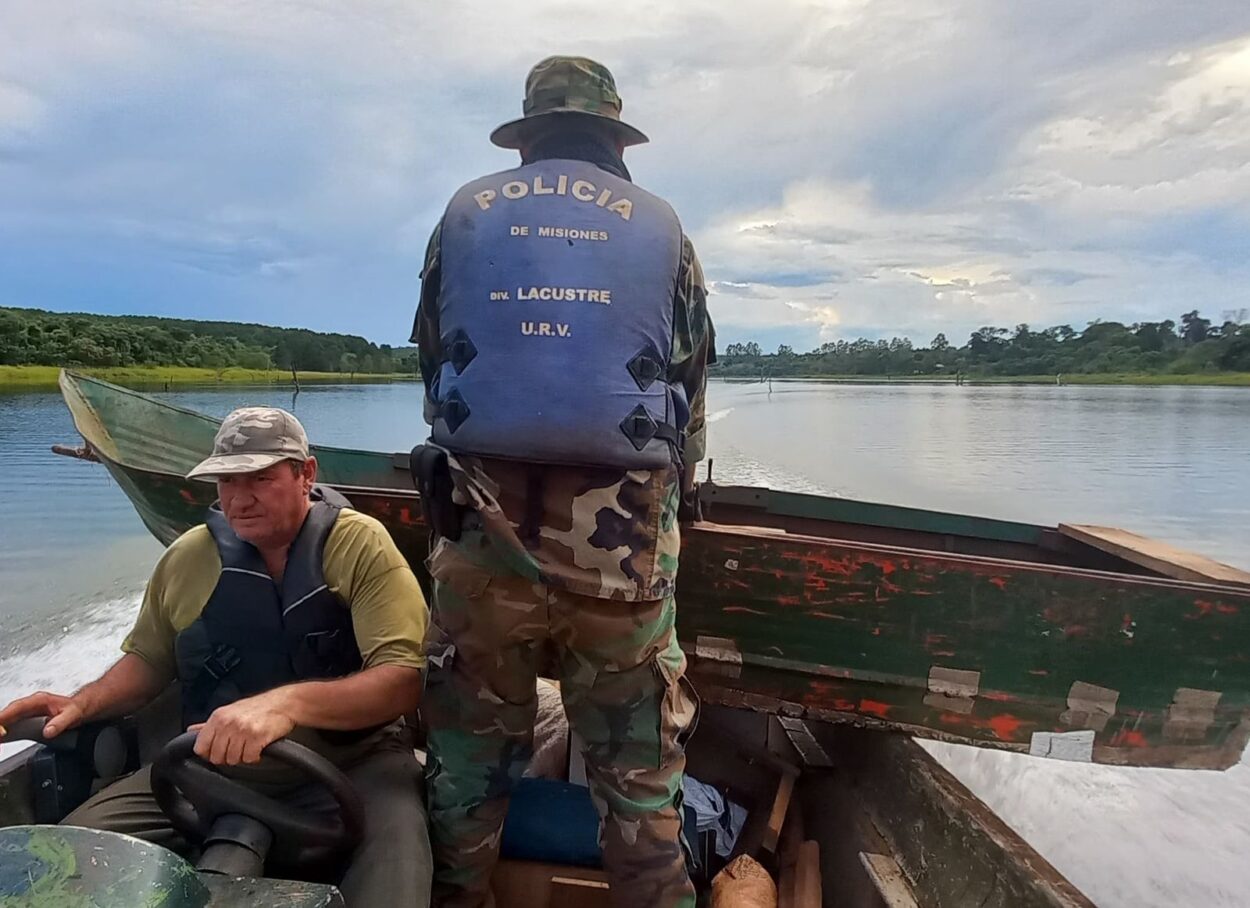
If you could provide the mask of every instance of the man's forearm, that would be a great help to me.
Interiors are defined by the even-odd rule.
[[[133,653],[127,653],[98,679],[86,685],[72,695],[71,699],[82,711],[84,721],[122,716],[132,712],[147,704],[159,694],[166,684],[143,658]]]
[[[380,665],[343,678],[325,681],[302,682],[278,688],[260,696],[273,698],[274,705],[299,726],[333,730],[354,730],[386,723],[415,710],[420,698],[422,675],[419,669],[393,665]]]

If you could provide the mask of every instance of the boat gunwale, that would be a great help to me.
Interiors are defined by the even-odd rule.
[[[1216,591],[1241,597],[1250,596],[1250,589],[1243,586],[1190,581],[1144,574],[1133,574],[1074,566],[1039,563],[985,555],[953,553],[848,539],[787,532],[779,534],[766,528],[754,528],[748,525],[724,524],[700,520],[691,526],[710,532],[719,533],[756,530],[750,537],[764,541],[782,539],[806,543],[831,544],[851,547],[879,554],[890,554],[965,564],[984,565],[1009,565],[1013,570],[1045,574],[1060,574],[1137,583],[1173,589],[1181,588],[1205,591]]]
[[[1005,567],[1013,571],[1117,581],[1150,587],[1215,592],[1242,597],[1250,596],[1250,590],[1241,586],[1199,582],[1147,575],[1122,573],[1074,566],[1045,564],[993,556],[955,553],[862,541],[851,538],[815,536],[741,524],[725,524],[703,520],[685,524],[686,529],[723,535],[732,535],[758,542],[782,540],[833,547],[850,548],[882,555],[923,559],[948,564],[972,565],[982,567]],[[380,497],[393,497],[419,502],[421,497],[416,490],[374,486],[356,486],[333,482],[324,482],[350,499],[352,493]],[[178,474],[123,463],[100,452],[88,441],[97,457],[120,469],[186,483],[199,482]]]
[[[867,525],[888,529],[896,529],[1024,545],[1039,545],[1041,534],[1056,529],[1044,525],[977,515],[935,510],[868,500],[743,485],[722,485],[710,482],[706,503],[715,508],[718,504],[753,510],[779,517]],[[880,512],[875,519],[841,517],[818,513],[821,503]],[[954,527],[929,528],[916,526],[902,517],[923,520],[927,518],[957,524],[982,524],[985,530],[999,531],[994,533],[977,533]],[[753,494],[760,499],[777,499],[794,507],[776,510],[769,501],[760,506],[733,499],[742,493]],[[813,505],[813,513],[804,510]],[[718,501],[723,496],[728,500]]]
[[[111,391],[121,392],[130,397],[138,399],[154,407],[175,411],[184,415],[191,416],[219,427],[223,420],[205,413],[154,398],[150,394],[69,370],[64,368],[60,375],[74,385],[85,383],[101,386]],[[310,443],[310,451],[323,451],[345,454],[373,457],[391,457],[380,452]],[[96,411],[89,398],[80,393],[86,405],[90,407],[97,420],[107,433],[105,422]],[[117,460],[119,464],[138,469],[147,469]],[[78,426],[80,433],[90,443],[83,432]],[[64,393],[64,384],[60,388]]]

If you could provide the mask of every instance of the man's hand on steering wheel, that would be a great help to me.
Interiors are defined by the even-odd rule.
[[[215,765],[234,765],[259,762],[262,750],[267,746],[291,733],[297,725],[285,707],[283,688],[276,689],[220,707],[211,714],[206,722],[190,726],[188,731],[198,733],[194,750],[196,755]]]
[[[289,739],[270,743],[266,755],[302,772],[308,781],[325,786],[339,808],[333,812],[298,806],[257,790],[206,765],[196,754],[197,733],[189,731],[167,743],[152,765],[151,776],[153,792],[157,803],[176,829],[189,841],[197,844],[213,837],[218,821],[233,814],[249,818],[268,830],[273,842],[254,852],[263,860],[267,855],[292,866],[310,866],[326,861],[336,861],[352,851],[362,839],[366,823],[363,802],[348,777],[326,758]],[[232,708],[248,702],[239,700]]]

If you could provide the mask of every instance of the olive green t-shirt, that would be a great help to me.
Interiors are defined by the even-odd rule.
[[[323,575],[328,588],[350,608],[355,637],[366,669],[385,664],[424,669],[422,648],[429,612],[421,589],[412,571],[383,526],[374,518],[344,507],[330,531],[323,552]],[[139,655],[169,683],[176,679],[175,636],[199,618],[219,580],[222,562],[208,527],[200,524],[175,540],[161,557],[151,577],[134,627],[121,646],[124,652]],[[312,728],[297,728],[289,737],[311,748],[340,766],[347,766],[371,750],[388,734],[395,734],[394,724],[355,742],[332,743]],[[294,769],[264,760],[260,765],[228,767],[226,774],[268,791],[279,792],[308,779]]]
[[[382,524],[373,518],[344,507],[330,532],[324,548],[323,571],[328,588],[350,608],[356,641],[366,669],[381,665],[397,665],[423,669],[426,663],[421,648],[428,621],[428,608],[415,576]],[[170,683],[176,676],[174,637],[197,620],[219,581],[221,562],[217,547],[207,527],[202,524],[184,533],[169,546],[153,571],[134,627],[123,643],[122,651],[140,656]]]

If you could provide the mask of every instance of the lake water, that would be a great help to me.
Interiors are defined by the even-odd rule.
[[[1051,524],[1064,521],[1120,525],[1250,569],[1250,389],[778,384],[767,386],[715,383],[709,391],[709,445],[715,479]],[[160,551],[104,468],[50,455],[50,444],[78,440],[60,397],[51,393],[0,394],[0,473],[6,481],[0,523],[0,703],[40,686],[65,692],[106,668],[133,618],[145,580]],[[1123,769],[1061,763],[934,743],[929,749],[1101,907],[1250,906],[1250,758],[1226,773]],[[316,441],[330,445],[405,451],[424,435],[417,385],[307,387],[293,403],[290,391],[232,387],[170,392],[169,401],[218,415],[244,403],[293,407]]]

